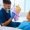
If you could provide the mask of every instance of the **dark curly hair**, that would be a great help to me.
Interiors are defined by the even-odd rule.
[[[9,0],[3,0],[3,3],[6,4],[11,4],[11,1]]]

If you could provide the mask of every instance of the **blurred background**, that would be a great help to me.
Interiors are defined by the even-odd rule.
[[[17,21],[14,21],[14,18],[13,21],[14,22],[21,22],[26,21],[26,16],[27,14],[30,10],[30,0],[11,0],[11,4],[12,2],[11,7],[12,12],[14,7],[15,8],[18,4],[21,9],[20,14],[19,12],[19,17]],[[3,6],[3,0],[0,0],[0,10]]]

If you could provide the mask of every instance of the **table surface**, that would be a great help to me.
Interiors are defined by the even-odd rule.
[[[20,29],[19,29],[11,27],[6,27],[2,26],[1,28],[0,26],[0,30],[22,30]]]

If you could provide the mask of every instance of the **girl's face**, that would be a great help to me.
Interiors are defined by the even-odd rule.
[[[28,21],[30,21],[30,14],[28,14],[27,17]]]

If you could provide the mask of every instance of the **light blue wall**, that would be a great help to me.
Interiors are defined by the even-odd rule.
[[[24,0],[24,8],[25,12],[30,10],[30,0]]]
[[[0,9],[1,9],[3,4],[3,0],[0,0]]]

